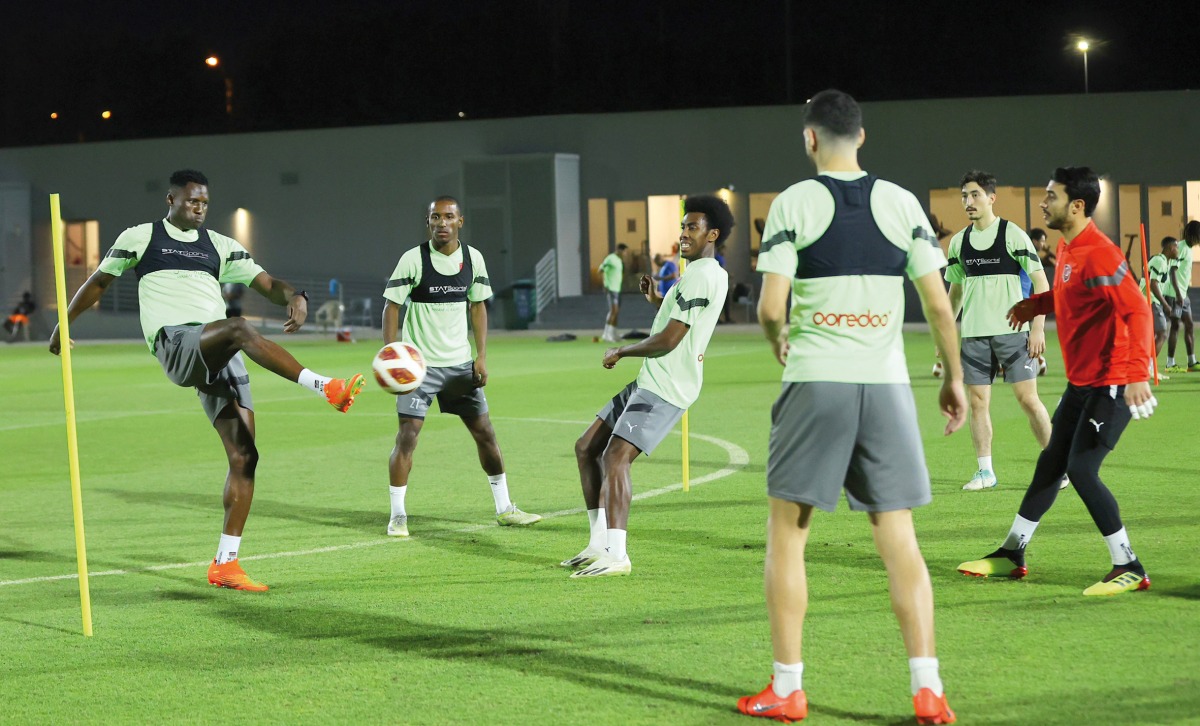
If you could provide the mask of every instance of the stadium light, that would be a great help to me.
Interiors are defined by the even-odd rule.
[[[233,96],[233,82],[231,77],[225,71],[221,65],[220,59],[214,55],[210,55],[203,60],[208,67],[218,69],[221,73],[224,81],[225,99],[225,113],[231,117],[233,112],[232,100]]]
[[[100,113],[102,119],[107,120],[112,117],[112,112],[108,110],[105,110]]]
[[[208,56],[204,61],[207,66],[212,67],[217,67],[220,62],[218,57],[214,56]]]
[[[55,120],[57,120],[59,116],[57,112],[51,112],[50,115],[50,119]]]
[[[1083,55],[1085,88],[1085,94],[1089,93],[1088,60],[1088,52],[1090,48],[1089,40],[1080,38],[1076,44],[1076,50],[1080,51]]]

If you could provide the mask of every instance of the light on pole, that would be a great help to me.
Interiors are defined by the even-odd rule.
[[[210,55],[203,60],[208,67],[220,70],[224,81],[225,97],[225,111],[228,116],[232,116],[233,108],[232,102],[233,96],[233,82],[231,77],[221,68],[220,59],[214,55]]]
[[[1083,54],[1085,88],[1085,94],[1089,93],[1088,62],[1088,52],[1091,44],[1085,39],[1080,39],[1076,44],[1076,49]]]

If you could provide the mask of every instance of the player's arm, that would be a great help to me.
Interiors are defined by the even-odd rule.
[[[1161,307],[1166,310],[1168,306],[1158,281],[1156,277],[1152,276],[1150,278],[1150,289],[1153,296]]]
[[[249,285],[274,304],[285,307],[289,318],[285,323],[283,329],[287,333],[297,332],[306,320],[308,300],[302,295],[297,295],[296,291],[293,286],[282,280],[273,277],[264,271],[258,274]]]
[[[1042,314],[1037,316],[1031,321],[1028,345],[1028,352],[1030,356],[1035,358],[1042,355],[1045,350],[1045,334],[1044,330],[1046,315]],[[1032,272],[1027,272],[1032,282],[1034,295],[1049,292],[1049,283],[1043,269]]]
[[[1179,320],[1182,315],[1182,304],[1186,291],[1182,284],[1182,278],[1180,272],[1180,267],[1177,263],[1169,269],[1172,276],[1174,289],[1176,292],[1176,299],[1179,304],[1177,313],[1176,308],[1171,308],[1168,314],[1172,320]]]
[[[69,322],[73,321],[86,310],[95,305],[102,297],[116,276],[108,273],[97,270],[86,280],[73,297],[68,307],[67,315]],[[51,334],[49,342],[49,349],[52,354],[59,355],[61,348],[59,327],[56,323]]]
[[[757,307],[757,314],[763,333],[770,344],[774,357],[781,365],[785,365],[788,353],[787,304],[792,287],[792,279],[781,274],[766,272],[763,276],[763,283]]]
[[[943,433],[948,435],[959,429],[965,421],[967,406],[963,382],[963,374],[957,340],[956,318],[947,295],[940,270],[935,270],[913,280],[921,301],[923,312],[934,338],[936,347],[941,351],[945,374],[939,395],[939,409],[948,420]]]
[[[673,317],[663,330],[636,343],[607,350],[602,363],[605,368],[612,369],[621,358],[630,357],[642,357],[649,358],[660,357],[674,350],[689,330],[689,325]]]
[[[482,387],[486,385],[488,377],[486,366],[486,341],[488,321],[487,307],[483,301],[469,303],[471,324],[475,345],[474,374],[476,387]]]
[[[951,283],[948,293],[948,298],[951,308],[952,316],[957,320],[962,310],[964,294],[964,289],[962,283]]]
[[[391,300],[386,300],[383,308],[382,317],[383,343],[386,345],[399,340],[403,309],[401,305]]]

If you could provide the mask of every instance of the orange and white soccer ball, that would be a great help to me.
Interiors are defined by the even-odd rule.
[[[426,366],[424,358],[420,351],[410,343],[394,342],[384,346],[375,356],[372,365],[376,381],[384,390],[396,395],[407,394],[417,389],[424,380],[426,373]]]

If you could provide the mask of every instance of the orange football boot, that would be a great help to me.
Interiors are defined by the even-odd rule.
[[[348,411],[363,386],[364,380],[362,374],[356,374],[348,379],[332,379],[325,385],[325,395],[328,402],[339,411],[344,413]]]
[[[232,560],[224,564],[218,565],[214,559],[208,570],[208,580],[211,585],[233,589],[257,592],[267,591],[269,586],[252,580],[242,569],[237,559]]]
[[[941,696],[936,696],[930,688],[922,688],[913,698],[913,702],[916,718],[918,724],[953,724],[956,720],[956,716],[949,706],[944,692]]]
[[[756,717],[770,718],[785,724],[803,720],[808,714],[808,706],[804,690],[795,691],[787,697],[780,697],[774,692],[772,684],[768,684],[758,695],[742,697],[738,701],[737,708],[743,714]]]

